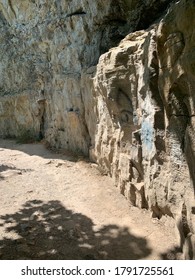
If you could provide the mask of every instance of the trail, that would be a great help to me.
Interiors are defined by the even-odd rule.
[[[174,253],[173,248],[177,246],[178,241],[173,219],[169,217],[164,217],[160,220],[152,219],[148,211],[129,206],[126,200],[113,185],[112,179],[101,174],[95,165],[81,158],[76,158],[69,154],[57,153],[48,150],[41,144],[17,144],[11,140],[0,140],[0,196],[1,200],[0,209],[0,259],[74,259],[127,259],[173,259],[181,257],[179,253]]]

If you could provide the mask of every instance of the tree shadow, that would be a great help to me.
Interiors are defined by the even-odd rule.
[[[0,172],[3,172],[10,169],[12,170],[16,170],[18,169],[14,166],[12,166],[1,164],[0,167]]]
[[[29,169],[20,169],[14,166],[15,165],[10,165],[0,164],[0,180],[4,180],[7,176],[13,175],[14,173],[17,174],[18,175],[23,173],[24,172],[28,172],[33,170]],[[9,171],[13,171],[14,172],[12,175]]]
[[[96,232],[93,228],[94,224],[90,218],[80,213],[76,213],[66,208],[58,201],[50,201],[46,203],[40,200],[32,200],[25,203],[16,213],[3,215],[0,216],[0,224],[3,234],[0,240],[0,259],[11,259],[15,260],[20,259],[43,259],[47,260],[58,259],[66,260],[105,259],[142,259],[148,256],[152,252],[145,239],[132,235],[127,227],[120,227],[114,224],[103,226]]]

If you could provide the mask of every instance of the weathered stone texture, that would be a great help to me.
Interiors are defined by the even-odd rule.
[[[191,1],[180,1],[169,9],[166,15],[160,22],[146,31],[138,31],[129,35],[115,48],[111,49],[100,58],[94,80],[94,85],[96,96],[96,104],[98,115],[97,131],[95,137],[95,154],[99,165],[103,167],[105,171],[113,177],[115,184],[134,206],[152,209],[152,215],[159,218],[163,215],[169,215],[176,218],[181,238],[181,246],[190,242],[188,237],[195,229],[194,208],[195,204],[194,197],[194,135],[194,84],[195,80],[194,69],[194,27],[195,3]]]
[[[113,0],[105,1],[101,0],[91,1],[84,0],[80,1],[58,0],[49,1],[43,0],[1,0],[0,5],[0,27],[1,31],[0,42],[0,53],[1,57],[0,64],[0,94],[2,98],[2,107],[7,107],[7,101],[10,95],[9,108],[10,114],[1,113],[0,136],[17,136],[23,131],[34,133],[36,137],[43,136],[52,146],[79,151],[87,155],[93,140],[89,137],[95,133],[96,116],[92,113],[93,97],[90,88],[90,81],[86,78],[91,75],[87,69],[96,65],[101,54],[107,51],[110,47],[114,46],[129,32],[135,30],[144,16],[144,9],[150,10],[151,4],[156,8],[150,18],[154,20],[162,7],[170,1],[166,0],[156,1],[117,1]],[[14,107],[20,99],[20,109]],[[28,110],[30,105],[30,113]]]
[[[87,124],[89,122],[86,118],[89,114],[87,107],[92,108],[91,103],[92,95],[87,95],[86,91],[89,84],[85,84],[85,74],[88,68],[97,64],[100,54],[106,51],[111,46],[116,44],[123,36],[127,25],[123,3],[119,1],[95,1],[91,4],[87,1],[47,1],[43,0],[31,1],[12,0],[8,1],[0,1],[0,26],[1,30],[0,45],[0,52],[1,56],[0,67],[1,72],[0,79],[0,90],[2,98],[2,106],[5,112],[8,102],[10,114],[1,113],[1,136],[18,136],[22,129],[28,131],[33,130],[37,136],[43,135],[52,146],[75,150],[87,154],[90,145],[90,141]],[[19,100],[20,105],[16,109],[15,105]]]
[[[53,147],[69,149],[89,155],[92,160],[98,163],[102,171],[113,177],[115,184],[132,205],[151,210],[153,217],[161,218],[163,214],[176,218],[181,240],[187,258],[192,258],[186,244],[193,243],[195,228],[195,203],[194,199],[195,187],[195,146],[194,123],[195,109],[194,103],[195,77],[195,30],[195,4],[193,0],[170,1],[166,0],[149,0],[145,1],[123,0],[70,1],[22,0],[1,0],[0,6],[0,136],[20,136],[21,131],[34,134],[38,138],[45,138]]]

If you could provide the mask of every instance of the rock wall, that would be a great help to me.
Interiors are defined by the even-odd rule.
[[[1,30],[0,47],[1,60],[0,65],[1,72],[0,79],[0,90],[2,107],[0,119],[1,136],[19,136],[21,132],[35,134],[36,138],[43,137],[53,146],[59,148],[63,147],[87,154],[90,143],[89,133],[85,118],[88,110],[91,106],[91,96],[85,98],[85,86],[82,80],[87,69],[97,64],[100,54],[104,52],[111,46],[117,44],[127,31],[128,26],[125,17],[124,6],[118,1],[95,1],[91,4],[87,1],[54,1],[38,0],[34,1],[24,0],[0,1],[0,26]],[[88,102],[84,105],[84,99]]]
[[[153,0],[141,1],[133,0],[83,1],[55,0],[51,1],[41,0],[0,0],[0,137],[22,137],[29,135],[39,139],[43,138],[53,147],[67,149],[87,155],[98,164],[102,171],[112,177],[116,186],[132,205],[151,210],[153,217],[161,218],[163,214],[176,218],[181,240],[181,246],[185,248],[187,258],[193,258],[193,254],[189,249],[194,241],[195,223],[195,204],[194,197],[195,187],[194,162],[195,158],[194,125],[194,99],[195,75],[194,26],[195,4],[193,0],[170,1],[166,0]]]
[[[158,11],[165,7],[169,1],[165,0],[157,1],[137,1],[131,0],[121,1],[110,0],[106,1],[100,0],[91,1],[83,0],[54,0],[50,1],[42,0],[1,0],[0,5],[0,29],[1,33],[0,40],[0,94],[1,98],[0,119],[0,136],[21,137],[28,134],[34,135],[36,139],[44,137],[51,145],[60,148],[70,149],[87,155],[91,144],[90,135],[94,134],[96,115],[90,112],[93,107],[93,96],[89,89],[90,83],[87,78],[93,70],[101,54],[105,52],[112,46],[116,46],[125,35],[134,30],[143,22],[148,26],[150,22],[144,19],[144,10],[149,10],[152,4],[155,9],[149,20],[154,20],[158,15]]]
[[[161,218],[164,214],[175,218],[180,233],[181,245],[185,247],[189,238],[188,251],[194,246],[195,214],[194,185],[194,136],[194,88],[195,84],[194,61],[195,50],[194,45],[194,25],[195,5],[194,1],[178,1],[171,7],[161,21],[148,29],[135,32],[128,35],[120,42],[119,46],[111,49],[100,58],[94,80],[94,86],[98,119],[95,141],[94,151],[98,164],[109,174],[114,178],[115,185],[119,188],[121,193],[125,195],[132,205],[152,210],[152,217]],[[187,253],[188,257],[193,255],[192,251]]]

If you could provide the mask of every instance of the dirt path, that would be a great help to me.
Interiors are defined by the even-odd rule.
[[[0,140],[0,196],[1,200],[0,209],[0,259],[152,259],[175,258],[175,254],[171,251],[177,244],[173,219],[164,217],[160,222],[151,218],[149,212],[129,206],[126,200],[113,185],[112,180],[100,174],[95,165],[73,157],[48,151],[42,144],[17,144],[13,141],[7,140]]]

